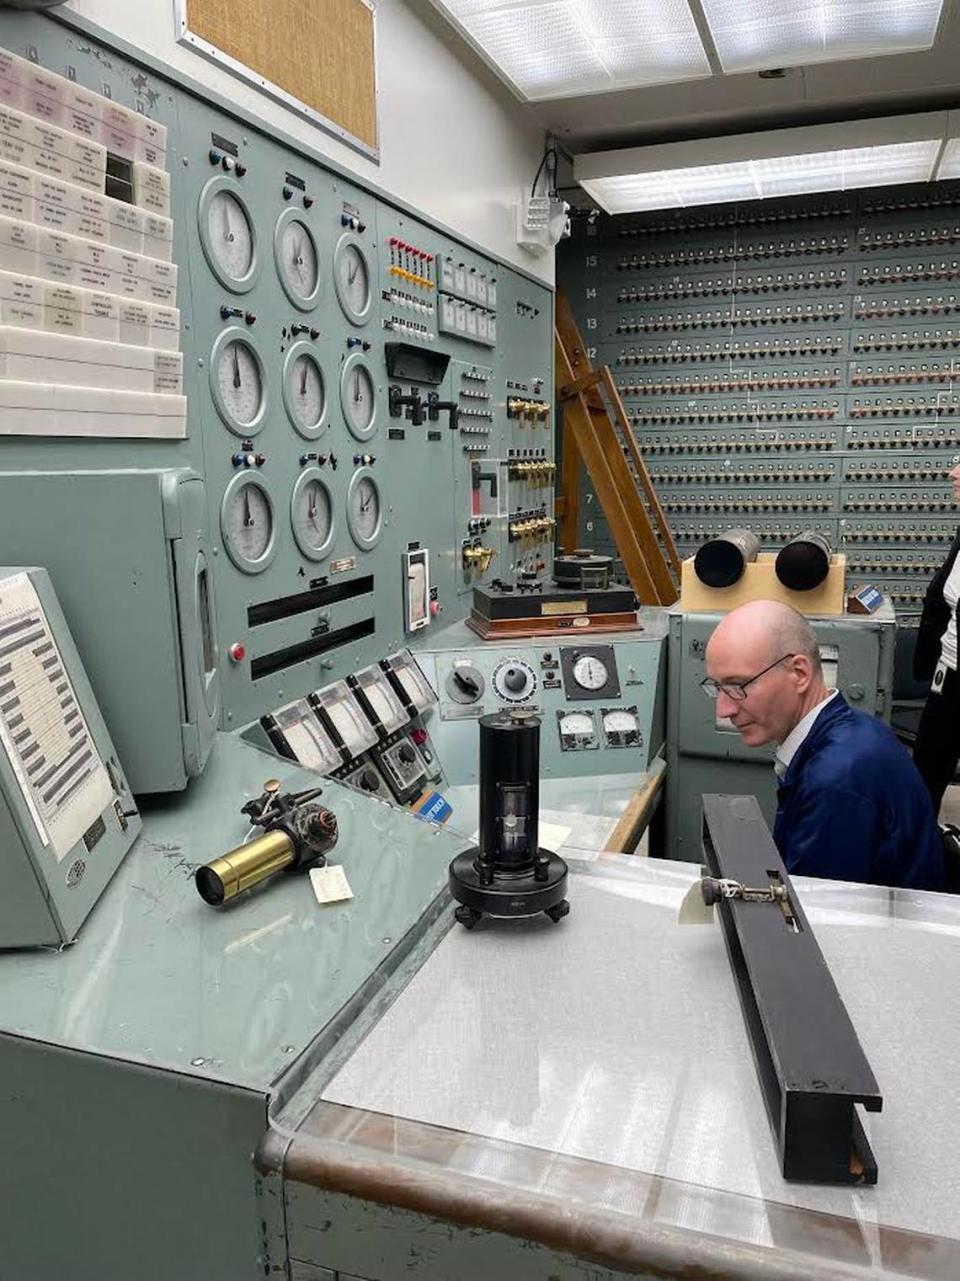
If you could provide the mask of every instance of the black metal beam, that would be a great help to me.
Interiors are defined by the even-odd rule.
[[[775,900],[758,902],[723,897],[718,905],[727,948],[784,1178],[802,1181],[871,1184],[877,1182],[877,1166],[856,1111],[858,1102],[870,1111],[881,1111],[882,1098],[875,1078],[754,797],[707,795],[703,796],[703,853],[710,874],[754,889],[782,885],[790,912]]]

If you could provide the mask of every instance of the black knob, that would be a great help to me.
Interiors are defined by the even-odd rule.
[[[401,761],[406,764],[412,764],[415,760],[415,754],[413,749],[409,744],[403,743],[398,750],[398,756]]]
[[[373,792],[379,790],[379,779],[376,773],[373,769],[365,769],[359,777],[360,786],[364,791]]]
[[[527,682],[526,674],[520,668],[509,668],[505,674],[504,679],[504,685],[511,693],[518,693],[525,689]]]

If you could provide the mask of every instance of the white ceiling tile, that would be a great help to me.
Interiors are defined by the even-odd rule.
[[[930,48],[935,41],[943,0],[700,0],[723,68],[730,73],[899,53]]]

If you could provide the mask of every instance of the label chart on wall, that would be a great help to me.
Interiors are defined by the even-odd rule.
[[[35,590],[25,573],[0,581],[0,739],[41,839],[60,862],[111,801],[112,791],[108,775],[90,733]]]

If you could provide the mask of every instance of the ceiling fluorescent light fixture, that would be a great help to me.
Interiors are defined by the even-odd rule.
[[[583,155],[575,159],[574,171],[577,181],[602,208],[611,214],[749,200],[931,180],[949,120],[946,111],[917,115],[775,131]]]
[[[935,42],[944,0],[700,0],[724,72],[733,73],[896,54],[929,49]]]
[[[709,77],[712,71],[687,0],[431,0],[436,7],[522,100],[535,101],[616,91],[662,83]]]

